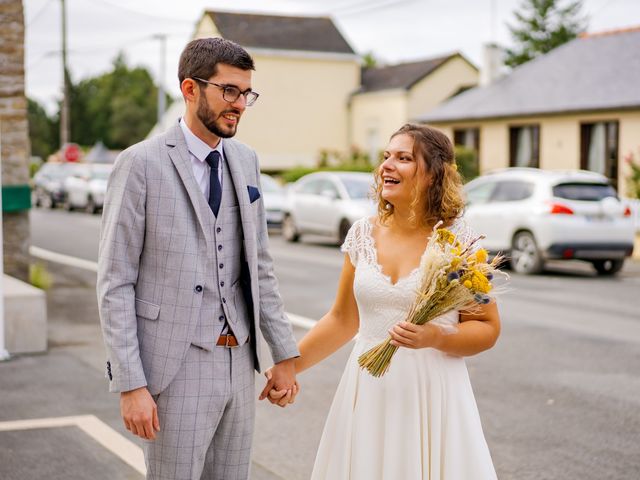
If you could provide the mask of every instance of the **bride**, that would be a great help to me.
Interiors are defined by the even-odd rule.
[[[356,340],[328,415],[313,470],[312,480],[496,480],[496,475],[480,421],[464,358],[491,348],[497,340],[500,329],[499,313],[494,301],[469,313],[453,311],[421,326],[403,322],[415,297],[421,258],[434,225],[439,221],[463,240],[472,234],[459,218],[463,208],[461,180],[456,168],[451,141],[442,133],[427,126],[407,124],[393,134],[384,153],[384,160],[376,172],[376,192],[379,205],[377,217],[360,219],[351,228],[341,249],[346,253],[335,302],[331,309],[300,342],[296,370],[302,372],[332,354],[355,336]],[[390,336],[394,345],[401,347],[393,358],[388,372],[378,379],[358,367],[358,356]],[[270,390],[271,401],[277,401],[284,393]]]

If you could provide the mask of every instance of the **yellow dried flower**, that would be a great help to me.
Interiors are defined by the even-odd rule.
[[[472,272],[473,274],[471,279],[472,287],[475,290],[482,293],[488,293],[491,289],[491,285],[489,281],[484,274],[479,271],[474,269]]]
[[[486,263],[488,258],[488,252],[484,249],[479,249],[475,254],[476,262],[479,263]]]
[[[457,256],[451,260],[451,269],[453,270],[457,270],[459,266],[460,266],[462,262],[462,258],[461,258]]]
[[[466,280],[463,282],[463,286],[468,289],[472,288],[473,285],[471,281],[470,280]]]
[[[449,244],[453,245],[455,241],[455,235],[448,230],[446,229],[439,229],[438,228],[437,233],[440,239],[441,240],[445,243],[449,243]]]

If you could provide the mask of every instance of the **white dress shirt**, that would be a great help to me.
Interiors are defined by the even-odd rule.
[[[180,118],[179,124],[183,132],[187,145],[194,175],[197,182],[206,199],[209,200],[210,182],[210,168],[205,159],[212,151],[217,150],[220,155],[220,161],[218,171],[220,184],[222,187],[223,148],[223,139],[221,138],[215,149],[213,149],[193,133],[186,124],[183,118]]]

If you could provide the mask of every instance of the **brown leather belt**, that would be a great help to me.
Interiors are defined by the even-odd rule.
[[[239,346],[238,340],[237,339],[234,335],[230,334],[221,334],[216,343],[217,346],[230,347],[235,347]]]

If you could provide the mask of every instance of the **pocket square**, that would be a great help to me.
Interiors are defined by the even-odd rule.
[[[261,197],[260,192],[258,188],[257,187],[248,185],[247,187],[250,201],[250,203],[253,203]]]

